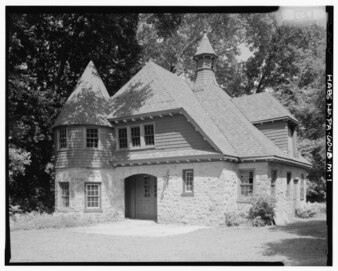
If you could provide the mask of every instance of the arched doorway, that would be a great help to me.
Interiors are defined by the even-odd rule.
[[[157,220],[157,181],[156,177],[148,174],[137,174],[129,177],[125,179],[125,218],[140,219]]]

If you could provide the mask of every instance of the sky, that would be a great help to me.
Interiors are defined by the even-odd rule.
[[[325,10],[325,6],[301,6],[303,7],[297,6],[281,6],[277,12],[275,12],[276,19],[279,24],[290,24],[304,26],[308,24],[312,24],[314,23],[324,27],[326,26],[327,15]],[[253,56],[253,52],[250,51],[244,42],[237,47],[240,51],[240,55],[236,56],[237,62],[242,62],[246,61],[249,57]]]

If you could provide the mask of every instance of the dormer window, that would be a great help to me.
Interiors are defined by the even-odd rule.
[[[89,148],[98,148],[98,129],[86,129],[86,147]]]
[[[155,145],[154,127],[154,123],[145,123],[147,124],[142,124],[135,126],[136,125],[131,126],[123,127],[117,129],[118,147],[118,149],[122,150],[123,149],[138,149],[147,148],[151,147]]]
[[[135,126],[137,127],[131,127],[131,143],[132,147],[140,147],[141,145],[141,139],[140,130],[140,126]]]
[[[152,124],[146,124],[148,125],[144,125],[144,135],[145,145],[148,146],[154,145],[154,125]]]

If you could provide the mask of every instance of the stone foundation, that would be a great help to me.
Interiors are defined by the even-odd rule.
[[[285,214],[289,217],[293,217],[295,209],[300,203],[300,180],[297,187],[291,182],[290,191],[291,199],[286,198],[286,172],[292,172],[292,179],[301,177],[301,173],[305,174],[304,170],[294,167],[269,163],[243,163],[239,164],[220,161],[212,162],[132,166],[103,169],[91,169],[79,168],[57,169],[55,182],[56,194],[56,210],[62,212],[88,212],[85,207],[85,182],[101,183],[101,208],[96,210],[97,214],[107,217],[111,216],[115,219],[123,219],[125,215],[124,186],[126,178],[136,174],[148,174],[157,177],[157,222],[162,223],[178,223],[212,225],[225,224],[225,213],[234,212],[247,212],[251,206],[250,201],[244,202],[238,201],[239,185],[238,170],[245,169],[254,169],[255,174],[254,185],[254,195],[260,195],[271,194],[271,184],[270,173],[272,169],[278,169],[278,178],[276,182],[276,191],[277,205],[276,212]],[[183,189],[183,183],[182,174],[184,169],[194,169],[194,196],[189,196],[182,195]],[[60,199],[61,201],[59,182],[69,182],[70,198],[69,208],[60,208]],[[167,173],[169,174],[169,182],[165,182]]]

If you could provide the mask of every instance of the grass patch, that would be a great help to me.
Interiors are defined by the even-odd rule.
[[[17,213],[10,216],[10,227],[11,231],[24,230],[39,229],[58,228],[73,227],[80,226],[84,226],[97,223],[106,222],[118,221],[118,214],[108,214],[74,213],[54,213],[50,214],[33,211],[33,212],[21,214]]]

